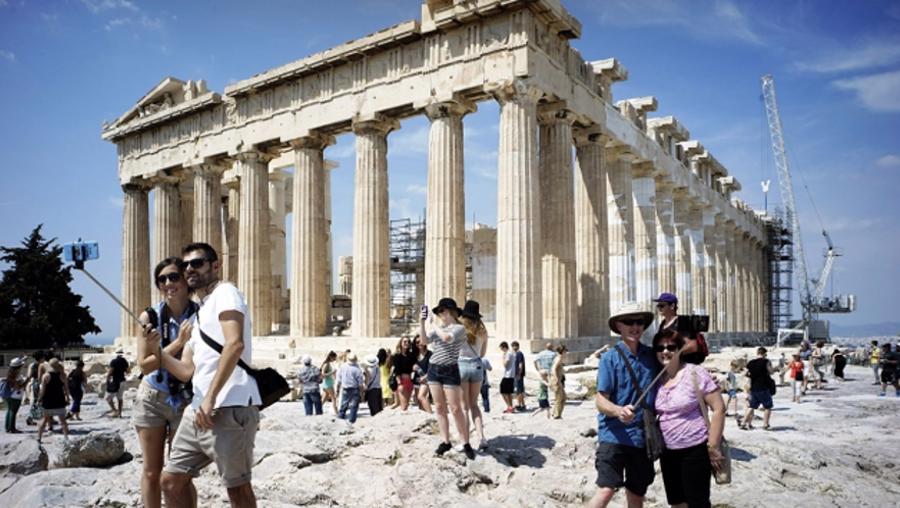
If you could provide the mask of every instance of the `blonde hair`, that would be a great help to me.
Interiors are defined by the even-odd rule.
[[[48,363],[50,367],[51,368],[55,371],[59,373],[62,373],[64,369],[62,363],[56,358],[52,358]]]
[[[470,345],[476,344],[479,334],[486,333],[486,329],[483,323],[480,319],[472,319],[465,316],[461,316],[460,321],[466,330],[467,340]]]

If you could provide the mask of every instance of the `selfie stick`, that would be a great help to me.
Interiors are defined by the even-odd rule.
[[[124,310],[141,326],[143,326],[143,324],[135,314],[108,289],[84,268],[83,263],[76,263],[75,268],[83,272],[109,296]],[[77,265],[81,264],[81,266]]]
[[[655,385],[658,380],[666,370],[664,366],[651,382],[633,405],[636,407],[640,406],[641,402],[649,392],[651,388]],[[683,349],[683,347],[676,352],[680,360],[680,355]]]

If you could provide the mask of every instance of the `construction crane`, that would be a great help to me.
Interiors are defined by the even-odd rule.
[[[855,299],[854,295],[824,298],[823,292],[836,258],[840,255],[835,248],[828,233],[823,229],[822,233],[826,240],[828,248],[825,254],[825,262],[820,276],[812,281],[814,285],[811,291],[799,219],[796,207],[791,174],[786,153],[781,120],[776,98],[774,78],[768,74],[761,77],[764,103],[774,158],[784,209],[784,219],[786,224],[792,231],[794,242],[794,264],[799,280],[798,290],[803,314],[802,320],[792,328],[778,330],[778,344],[783,337],[802,331],[804,338],[809,338],[811,325],[816,325],[815,338],[828,338],[828,324],[818,320],[818,313],[845,313],[855,311]]]

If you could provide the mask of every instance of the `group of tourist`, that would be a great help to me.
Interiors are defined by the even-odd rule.
[[[888,385],[892,385],[894,389],[894,393],[896,397],[900,397],[900,343],[893,346],[887,341],[879,346],[878,341],[873,340],[866,351],[875,380],[873,385],[880,385],[880,391],[879,396],[886,397],[886,390]]]

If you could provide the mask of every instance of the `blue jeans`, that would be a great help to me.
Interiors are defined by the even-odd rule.
[[[483,407],[485,412],[490,412],[489,388],[489,384],[483,383],[481,387],[481,394]]]
[[[338,418],[344,419],[349,408],[349,419],[350,423],[355,423],[360,402],[360,393],[358,388],[343,388],[342,393],[341,402],[339,410]]]
[[[315,415],[323,415],[321,395],[317,390],[316,392],[303,393],[303,401],[306,415],[309,416],[313,414],[313,410],[315,407]]]

